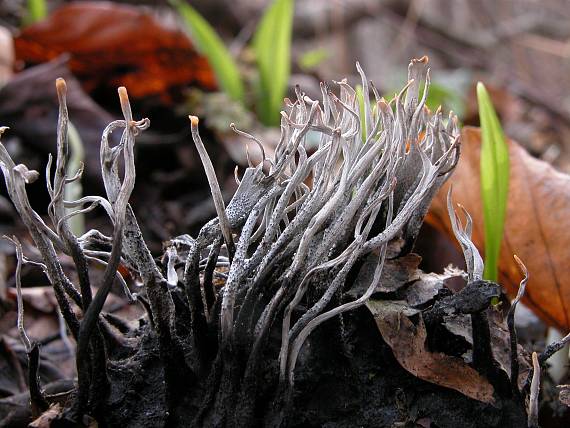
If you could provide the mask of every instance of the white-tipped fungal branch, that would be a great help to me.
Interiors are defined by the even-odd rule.
[[[219,311],[221,347],[225,349],[251,349],[248,359],[248,368],[253,368],[269,332],[278,317],[282,317],[282,341],[280,355],[281,378],[292,382],[296,358],[310,332],[327,319],[363,304],[377,288],[388,244],[395,238],[401,238],[408,246],[414,240],[432,197],[454,168],[459,157],[457,120],[451,115],[445,124],[439,110],[432,115],[425,106],[430,83],[426,57],[410,63],[408,84],[389,104],[375,92],[375,102],[370,102],[368,90],[371,86],[361,68],[357,66],[364,90],[364,116],[361,121],[357,93],[344,81],[334,83],[339,89],[338,97],[327,84],[321,85],[323,103],[310,99],[297,88],[295,101],[286,100],[287,110],[282,112],[281,133],[267,175],[261,170],[262,164],[247,168],[235,196],[224,211],[216,181],[209,178],[213,173],[197,131],[197,119],[192,120],[193,137],[207,172],[219,219],[204,226],[192,253],[201,252],[219,236],[237,235],[236,254],[230,264],[226,283],[220,293],[222,301]],[[378,268],[374,279],[364,294],[349,303],[333,304],[347,287],[348,274],[362,257],[375,250],[379,250]],[[306,147],[308,133],[318,136],[319,146],[311,153]],[[256,137],[239,130],[232,124],[233,131],[261,145]],[[476,277],[479,270],[479,261],[473,260]],[[423,84],[424,94],[419,98],[419,89]],[[313,184],[308,187],[305,183],[309,178]]]

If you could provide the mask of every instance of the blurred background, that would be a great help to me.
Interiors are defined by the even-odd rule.
[[[532,154],[554,164],[561,171],[570,172],[570,8],[565,0],[400,0],[337,0],[279,1],[273,9],[269,0],[234,0],[88,2],[0,0],[0,124],[11,127],[2,140],[21,161],[40,170],[49,152],[54,150],[57,111],[54,81],[60,75],[68,80],[70,117],[80,136],[86,167],[83,182],[86,192],[99,189],[98,152],[100,134],[105,124],[120,112],[115,88],[126,85],[137,117],[150,117],[151,129],[140,137],[137,153],[140,172],[134,207],[138,199],[161,204],[146,204],[139,216],[156,243],[178,233],[192,232],[214,213],[189,136],[187,114],[198,114],[202,120],[202,130],[228,196],[234,191],[233,164],[246,165],[246,143],[228,128],[229,123],[259,135],[269,151],[276,142],[283,96],[294,97],[295,84],[312,98],[320,96],[319,82],[347,78],[352,84],[359,81],[355,64],[357,60],[381,93],[389,97],[405,83],[408,61],[428,54],[433,80],[428,105],[455,111],[464,125],[477,125],[478,119],[474,83],[481,79],[489,89],[507,135],[524,145]],[[37,208],[44,207],[47,196],[38,182]],[[2,201],[0,211],[9,220],[9,205]],[[253,162],[259,154],[254,146],[250,148]],[[208,42],[212,32],[219,44]]]
[[[0,0],[0,125],[10,127],[1,140],[16,161],[42,172],[49,153],[55,153],[57,114],[56,77],[67,79],[70,120],[77,132],[70,139],[74,167],[86,163],[81,185],[74,189],[77,195],[103,193],[99,167],[100,134],[108,122],[121,117],[116,87],[127,86],[136,119],[149,116],[152,127],[137,139],[137,185],[131,202],[152,251],[159,256],[163,241],[184,233],[195,234],[201,225],[215,215],[207,183],[190,137],[189,114],[199,115],[202,135],[213,162],[226,199],[235,191],[234,165],[239,165],[238,175],[249,162],[260,162],[259,148],[229,128],[229,122],[259,137],[269,153],[279,140],[279,113],[285,97],[294,98],[296,85],[312,99],[320,98],[320,82],[347,78],[352,85],[361,81],[354,63],[358,61],[379,92],[389,98],[406,83],[408,60],[428,55],[433,83],[428,100],[429,107],[456,111],[463,125],[479,125],[474,84],[482,80],[490,92],[506,134],[523,145],[533,155],[554,165],[559,171],[570,172],[570,6],[567,0],[275,0],[117,1],[109,2]],[[73,361],[65,356],[70,348],[60,339],[56,306],[41,272],[26,268],[24,272],[29,335],[43,340],[57,362],[52,370],[73,373]],[[3,240],[0,246],[0,328],[2,349],[16,348],[13,247]],[[0,198],[0,234],[25,235],[3,188]],[[22,386],[8,374],[15,364],[9,358],[0,365],[0,397],[11,395]],[[32,205],[43,214],[49,201],[42,178],[30,186]],[[78,233],[95,227],[110,230],[102,212],[88,213],[76,226]],[[116,296],[114,313],[140,310]],[[443,256],[445,263],[461,261],[450,249]],[[426,230],[423,239],[435,239],[432,231]],[[544,333],[544,326],[534,320],[535,327]],[[46,380],[59,375],[45,372]],[[34,252],[27,242],[24,250]]]

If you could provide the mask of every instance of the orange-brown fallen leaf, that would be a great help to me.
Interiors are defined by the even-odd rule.
[[[406,309],[400,308],[394,303],[380,300],[376,301],[372,300],[367,303],[367,306],[374,316],[375,320],[384,340],[391,348],[395,357],[403,368],[415,376],[426,381],[455,390],[466,396],[485,403],[494,403],[494,389],[488,381],[459,357],[450,356],[439,352],[430,352],[426,346],[427,333],[421,316],[416,326],[406,315]]]
[[[570,326],[570,176],[557,171],[548,164],[532,157],[516,142],[508,140],[510,159],[510,184],[504,237],[502,242],[499,266],[499,281],[511,295],[515,295],[518,289],[520,274],[513,255],[518,255],[528,268],[530,276],[523,302],[546,322],[567,332]],[[479,129],[467,127],[463,129],[460,161],[453,175],[434,198],[426,221],[453,237],[446,207],[446,198],[449,186],[453,185],[453,200],[464,206],[474,219],[472,239],[483,256],[484,236],[482,206],[479,183],[479,168],[481,137]]]
[[[70,67],[89,91],[102,87],[114,89],[119,86],[128,86],[129,95],[136,98],[152,95],[163,95],[167,89],[192,83],[210,90],[216,87],[215,77],[205,58],[197,54],[187,36],[181,31],[164,26],[151,15],[135,7],[108,2],[75,2],[59,8],[45,20],[23,29],[20,35],[15,38],[16,58],[28,64],[36,64],[46,62],[66,53],[70,54]]]

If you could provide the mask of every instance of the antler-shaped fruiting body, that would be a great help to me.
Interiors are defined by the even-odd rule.
[[[281,134],[272,158],[266,158],[262,142],[232,125],[233,130],[262,148],[263,162],[247,168],[231,201],[225,207],[217,179],[198,130],[198,118],[191,116],[192,137],[202,159],[218,215],[204,226],[195,240],[186,235],[171,240],[166,252],[164,273],[147,249],[128,201],[135,181],[134,144],[136,135],[150,125],[148,119],[134,121],[125,88],[118,89],[124,120],[113,121],[104,131],[101,143],[101,165],[106,197],[88,196],[72,202],[63,199],[65,185],[81,176],[67,177],[67,110],[65,104],[65,83],[59,79],[56,85],[60,103],[57,158],[54,180],[50,175],[51,160],[46,174],[51,201],[49,211],[52,228],[29,205],[24,185],[39,174],[15,163],[0,144],[0,163],[10,196],[43,258],[40,264],[54,287],[65,321],[78,343],[77,361],[79,386],[76,414],[95,412],[103,399],[107,384],[94,378],[105,373],[106,350],[102,343],[104,319],[99,314],[114,279],[124,282],[116,270],[120,262],[141,277],[148,300],[142,299],[158,336],[167,389],[188,379],[181,368],[187,368],[194,386],[207,393],[193,423],[202,425],[215,413],[217,423],[231,420],[244,427],[251,419],[255,405],[259,369],[270,370],[271,365],[260,365],[267,352],[271,331],[281,332],[281,342],[272,348],[282,391],[291,391],[297,359],[310,333],[325,321],[365,303],[378,286],[387,253],[409,252],[433,195],[454,170],[459,154],[457,119],[452,113],[444,120],[440,109],[432,114],[425,105],[430,86],[427,57],[411,61],[407,84],[390,102],[381,97],[358,65],[364,96],[362,101],[346,80],[321,85],[322,101],[313,100],[296,88],[296,101],[287,100],[281,119]],[[67,223],[69,217],[102,205],[114,228],[112,237],[92,230],[77,238]],[[376,272],[365,292],[350,302],[339,297],[350,285],[348,277],[363,257],[373,253],[377,258]],[[88,262],[103,263],[107,268],[96,296],[91,296]],[[64,273],[56,253],[70,254],[78,270],[79,288]],[[122,127],[121,144],[109,147],[109,133]],[[182,337],[177,325],[189,315],[191,323]],[[72,311],[70,299],[84,312],[81,321]],[[213,286],[213,276],[224,277],[224,286],[218,289]],[[119,159],[122,153],[125,174],[119,175]],[[167,401],[172,411],[178,397],[172,396]],[[228,269],[225,275],[215,270],[219,265]],[[319,142],[315,149],[309,146],[308,139]],[[185,265],[179,279],[176,266]],[[173,298],[182,303],[174,308]]]
[[[356,92],[345,80],[321,85],[322,102],[312,100],[297,88],[295,102],[286,100],[286,110],[282,112],[280,139],[276,146],[274,156],[246,169],[237,191],[225,211],[227,217],[221,230],[217,218],[206,225],[192,245],[186,264],[185,284],[199,271],[199,254],[209,246],[219,247],[221,237],[228,241],[227,226],[236,237],[235,254],[229,265],[226,282],[216,302],[203,310],[216,315],[211,322],[219,323],[220,375],[237,355],[247,362],[240,391],[255,387],[247,384],[259,366],[261,352],[274,325],[281,324],[280,375],[283,382],[292,385],[296,360],[304,342],[312,331],[326,320],[363,304],[378,285],[388,244],[395,239],[402,239],[401,251],[408,250],[415,239],[432,196],[454,169],[459,153],[457,120],[452,113],[444,122],[440,109],[432,115],[425,105],[429,89],[429,72],[426,57],[410,62],[408,85],[389,102],[379,96],[358,65],[365,96],[361,107]],[[348,274],[362,257],[377,250],[378,264],[373,280],[364,294],[357,299],[344,304],[334,303],[345,288]],[[211,279],[218,251],[210,251],[204,276]],[[193,120],[193,137],[199,150],[203,146],[198,137],[197,122]],[[307,140],[319,141],[315,151],[309,151]],[[262,145],[255,137],[238,130],[232,125],[233,130]],[[208,397],[204,405],[205,410],[214,398]],[[368,96],[370,86],[374,95],[373,103]],[[219,191],[216,184],[210,188],[215,195]],[[205,289],[211,288],[211,283],[203,283]],[[339,87],[338,95],[332,90]]]
[[[104,400],[108,388],[106,371],[107,359],[100,330],[96,326],[100,321],[99,316],[112,284],[117,279],[128,293],[125,281],[117,271],[120,261],[130,266],[134,265],[147,284],[151,283],[148,272],[163,278],[144,242],[128,203],[135,182],[134,137],[149,126],[149,120],[133,121],[127,93],[124,87],[119,88],[119,97],[125,119],[113,122],[104,130],[101,145],[101,162],[107,198],[96,196],[89,196],[73,201],[64,200],[66,185],[81,178],[82,168],[72,177],[67,177],[68,148],[67,135],[69,122],[66,101],[66,82],[62,79],[56,79],[56,90],[60,106],[57,133],[57,155],[53,181],[51,175],[52,159],[50,155],[46,171],[47,190],[51,199],[48,209],[51,228],[30,205],[25,185],[37,179],[39,175],[36,171],[31,171],[24,165],[16,165],[3,145],[0,143],[0,162],[9,195],[42,257],[42,261],[30,261],[21,255],[21,246],[17,243],[19,258],[42,268],[54,288],[58,304],[66,324],[77,342],[78,395],[74,410],[80,414],[86,410],[90,399],[91,413],[95,412]],[[92,210],[101,205],[108,215],[114,229],[112,238],[97,231],[90,231],[81,236],[75,236],[68,224],[70,217]],[[93,262],[107,266],[96,297],[92,297],[88,262]],[[79,282],[79,290],[72,282],[62,268],[57,252],[68,254],[74,262]],[[120,144],[115,147],[108,146],[108,135],[117,128],[124,128]],[[80,308],[83,314],[81,322],[72,308],[73,303]],[[123,178],[119,176],[119,162],[121,153],[124,169]],[[30,346],[21,325],[20,330],[26,349]],[[170,316],[167,305],[162,312]]]

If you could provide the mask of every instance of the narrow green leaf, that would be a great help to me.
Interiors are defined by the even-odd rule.
[[[460,92],[456,89],[450,86],[446,86],[442,84],[431,81],[428,94],[426,101],[426,105],[431,111],[436,111],[438,107],[442,107],[444,111],[452,110],[460,119],[464,115],[465,109],[465,102]],[[423,95],[424,88],[422,86],[419,96],[421,98]]]
[[[174,6],[184,22],[192,40],[195,44],[199,52],[207,58],[209,63],[213,69],[219,85],[230,98],[243,103],[244,101],[244,92],[243,83],[237,66],[230,53],[219,36],[206,20],[193,8],[186,3],[179,0],[170,0],[170,3]]]
[[[482,138],[480,166],[481,187],[483,206],[485,241],[485,263],[484,278],[496,282],[498,278],[498,265],[501,243],[503,236],[507,204],[509,181],[509,157],[508,148],[502,128],[488,93],[480,81],[477,85],[477,92]]]
[[[324,48],[318,48],[316,49],[310,50],[302,54],[298,60],[299,67],[304,71],[309,72],[313,70],[320,65],[330,57],[330,54],[328,50]]]
[[[253,41],[253,47],[256,57],[259,74],[259,83],[257,95],[258,116],[265,125],[278,125],[280,121],[279,113],[286,92],[290,74],[290,57],[294,4],[294,0],[274,0],[265,12],[257,28]]]
[[[27,11],[26,15],[24,19],[24,24],[29,25],[42,20],[46,18],[47,14],[47,5],[45,0],[28,0],[27,5]]]

